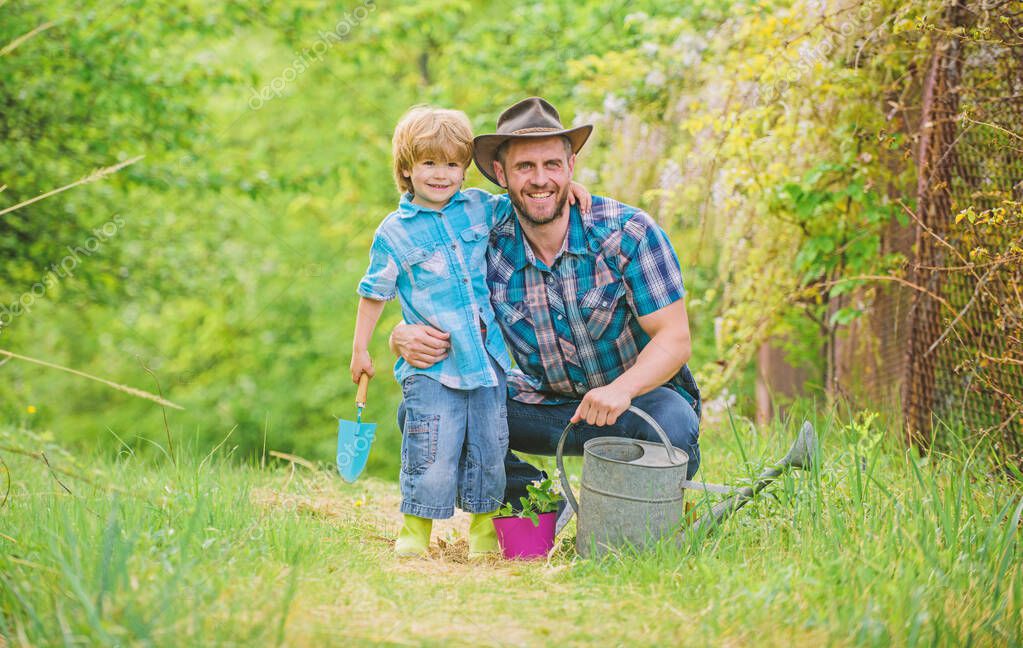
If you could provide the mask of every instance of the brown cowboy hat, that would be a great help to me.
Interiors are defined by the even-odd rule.
[[[538,97],[532,97],[514,104],[501,114],[497,123],[497,133],[478,136],[474,138],[473,156],[476,165],[482,174],[496,184],[500,184],[494,174],[493,165],[498,148],[506,141],[514,139],[535,139],[563,135],[571,141],[573,153],[578,153],[592,132],[593,127],[589,124],[566,130],[562,125],[558,111],[547,101]]]

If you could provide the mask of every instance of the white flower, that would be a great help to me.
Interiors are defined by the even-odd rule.
[[[668,159],[663,166],[659,179],[659,185],[662,190],[669,191],[673,191],[681,184],[682,178],[682,170],[678,162],[673,159]]]
[[[633,23],[637,23],[641,24],[647,21],[649,17],[647,13],[640,11],[642,12],[637,12],[626,15],[623,22],[627,26]]]
[[[603,107],[606,113],[613,115],[620,115],[625,113],[627,106],[626,100],[613,94],[609,94],[604,98]]]
[[[666,80],[665,74],[661,71],[656,69],[649,72],[644,79],[644,83],[649,86],[658,87],[663,86]]]
[[[577,165],[576,170],[576,175],[581,183],[586,186],[591,186],[597,184],[599,177],[598,172],[594,169],[588,168],[584,168],[580,170]]]

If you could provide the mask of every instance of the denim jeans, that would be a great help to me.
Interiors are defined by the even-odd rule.
[[[508,437],[505,376],[499,365],[491,359],[491,363],[498,376],[498,386],[466,390],[452,389],[425,375],[414,374],[402,381],[403,399],[398,410],[398,423],[403,432],[400,480],[402,499],[400,510],[404,513],[432,519],[450,518],[455,506],[469,513],[486,513],[499,509],[505,488],[504,459],[508,449]]]
[[[526,485],[546,477],[545,473],[514,455],[510,450],[541,455],[554,455],[561,435],[578,406],[579,401],[555,405],[527,404],[508,400],[508,424],[510,436],[510,449],[505,458],[506,487],[504,501],[515,504],[526,492]],[[660,387],[633,400],[632,404],[648,413],[665,431],[672,445],[685,451],[689,456],[686,478],[691,479],[700,465],[699,434],[699,418],[691,405],[675,389]],[[660,437],[646,422],[631,412],[625,412],[614,425],[599,427],[584,423],[577,425],[566,440],[564,455],[582,455],[583,444],[589,439],[605,436],[624,437],[660,443]]]

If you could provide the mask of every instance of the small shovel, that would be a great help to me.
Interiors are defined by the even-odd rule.
[[[361,418],[366,402],[369,378],[369,374],[363,373],[359,382],[356,398],[356,404],[358,412],[356,422],[339,419],[338,442],[336,461],[338,470],[343,479],[349,483],[355,482],[364,469],[368,458],[375,435],[376,423],[362,423]]]

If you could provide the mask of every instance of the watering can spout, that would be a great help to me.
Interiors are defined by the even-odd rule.
[[[806,470],[811,469],[815,460],[817,447],[817,439],[813,425],[808,420],[804,422],[796,439],[786,455],[779,463],[783,466],[789,466]]]
[[[752,486],[736,490],[732,497],[712,507],[710,511],[696,521],[678,537],[679,545],[685,545],[688,538],[699,532],[705,533],[719,526],[729,517],[750,501],[756,495],[790,468],[810,470],[816,461],[818,443],[814,428],[809,421],[805,420],[796,439],[786,455],[771,468],[767,469],[758,476]]]

